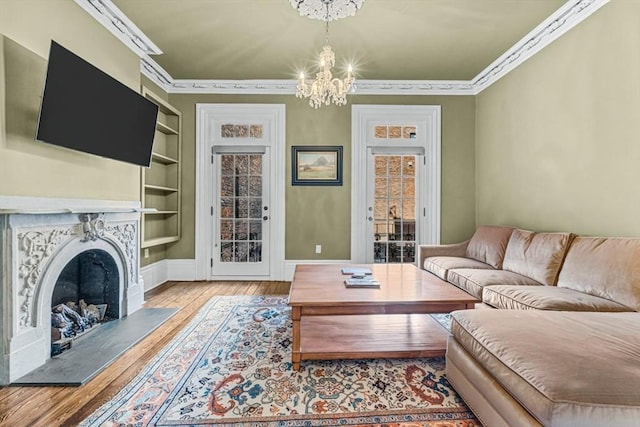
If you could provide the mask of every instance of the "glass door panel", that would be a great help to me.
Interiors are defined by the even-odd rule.
[[[416,202],[416,155],[387,155],[373,154],[373,187],[373,263],[413,263],[415,259],[416,234],[415,227],[416,214],[415,210]]]
[[[261,274],[268,273],[268,264],[265,260],[266,238],[269,217],[266,194],[268,190],[265,186],[264,161],[265,153],[226,153],[217,155],[218,175],[218,193],[217,202],[219,215],[215,217],[217,221],[214,257],[212,264],[214,275],[242,275]]]

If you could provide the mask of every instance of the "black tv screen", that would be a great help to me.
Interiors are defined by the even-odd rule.
[[[158,106],[138,93],[105,73],[52,40],[36,138],[40,141],[88,153],[147,167],[150,165],[153,141],[158,111]]]

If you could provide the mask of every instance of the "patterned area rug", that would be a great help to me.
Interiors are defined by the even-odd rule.
[[[284,297],[235,296],[231,297],[217,297],[208,302],[187,327],[133,380],[115,397],[82,422],[81,426],[186,426],[209,425],[233,427],[242,426],[375,426],[480,427],[479,423],[448,383],[444,375],[444,358],[303,362],[301,371],[293,371],[291,363],[291,331],[290,310]]]

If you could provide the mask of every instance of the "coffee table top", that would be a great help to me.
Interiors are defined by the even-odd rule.
[[[294,306],[312,305],[317,306],[340,304],[375,304],[433,302],[470,303],[480,302],[468,293],[411,264],[382,264],[362,265],[340,264],[322,264],[318,265],[297,265],[289,294],[289,305]],[[350,276],[341,273],[342,267],[367,267],[371,269],[374,277],[380,284],[380,288],[347,288],[344,284],[344,280]]]

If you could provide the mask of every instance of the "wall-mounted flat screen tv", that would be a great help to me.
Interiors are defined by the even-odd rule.
[[[150,165],[153,141],[158,111],[157,105],[52,40],[41,106],[36,139],[48,143],[96,155],[147,167]]]

